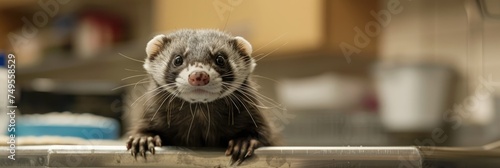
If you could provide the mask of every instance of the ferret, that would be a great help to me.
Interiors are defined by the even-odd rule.
[[[148,42],[145,50],[147,55],[143,66],[147,73],[149,81],[147,90],[141,98],[142,102],[134,104],[140,106],[132,113],[142,113],[141,117],[134,121],[126,147],[135,158],[139,154],[145,158],[147,150],[154,155],[156,146],[212,147],[226,148],[225,154],[230,157],[231,164],[236,163],[240,164],[247,158],[253,155],[255,149],[261,146],[275,146],[279,140],[270,126],[258,102],[255,88],[252,84],[251,75],[256,65],[255,61],[252,57],[252,45],[242,37],[230,35],[219,30],[203,30],[181,30],[165,35],[158,35]]]

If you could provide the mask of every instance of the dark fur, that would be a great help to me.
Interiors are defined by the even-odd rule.
[[[239,138],[243,138],[252,137],[257,139],[265,146],[275,145],[271,139],[271,132],[266,120],[258,108],[248,102],[256,102],[256,100],[252,100],[242,95],[241,91],[237,90],[232,94],[246,101],[230,100],[228,97],[219,99],[215,101],[207,103],[190,103],[178,98],[173,98],[169,104],[165,103],[161,108],[158,103],[154,103],[150,108],[146,110],[143,118],[136,122],[131,135],[151,135],[149,136],[160,135],[164,146],[210,147],[227,147],[229,140]],[[161,102],[160,95],[167,94],[171,94],[162,90],[158,90],[163,93],[150,92],[148,98],[153,98],[148,102]],[[194,114],[194,121],[188,138],[188,133],[191,122],[193,118],[191,111],[192,110]],[[207,133],[208,127],[208,116],[210,116],[210,129]],[[160,108],[159,112],[154,117],[157,108]],[[256,123],[255,125],[249,114],[251,114]],[[242,86],[242,89],[250,90],[243,87],[247,86]]]

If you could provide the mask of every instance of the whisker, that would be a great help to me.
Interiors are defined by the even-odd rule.
[[[263,104],[257,97],[244,92],[240,92],[242,95],[243,96],[247,98],[249,100],[245,100],[245,99],[243,100],[257,107],[266,109],[268,108],[272,108],[274,107],[269,107],[261,105],[259,104]],[[257,103],[256,104],[253,100],[253,99],[257,101],[259,102]]]
[[[254,98],[258,99],[262,99],[262,100],[266,101],[266,102],[276,106],[280,106],[282,105],[272,99],[258,92],[252,92],[252,94],[248,92],[250,91],[245,90],[241,90],[239,91],[248,95],[255,96]]]
[[[279,49],[289,43],[289,41],[286,42],[282,45],[276,48],[270,52],[263,56],[255,60],[255,62],[257,62],[261,60],[271,54]]]
[[[173,96],[167,105],[168,106],[167,117],[167,123],[169,128],[170,128],[172,117],[172,111],[173,107],[171,105],[172,100],[173,100],[178,96]],[[181,91],[182,90],[177,91],[180,93]],[[176,93],[175,95],[177,95]]]
[[[139,100],[143,98],[141,97],[143,97],[150,93],[155,91],[156,90],[161,89],[161,87],[156,87],[156,88],[146,92],[134,101],[131,105],[132,106]]]
[[[120,79],[123,81],[129,79],[138,77],[142,76],[146,76],[149,74],[142,74],[138,75],[134,75],[124,78]]]
[[[229,97],[229,99],[233,104],[236,108],[238,112],[239,114],[240,112],[240,111],[238,107],[231,97]],[[229,95],[228,94],[228,96],[229,96]]]
[[[154,117],[155,117],[159,110],[163,105],[168,98],[168,96],[165,98],[164,99],[160,105],[157,109],[153,116],[152,117],[150,121],[153,121]]]
[[[173,94],[166,92],[160,97],[162,98],[158,99],[159,100],[163,99],[162,103],[160,105],[154,114],[150,121],[152,121],[158,112],[159,110],[163,105],[166,101],[166,100],[171,99],[172,101],[175,96],[176,92],[173,93]],[[151,103],[154,104],[155,104],[155,102]],[[167,95],[166,97],[163,95]],[[171,101],[168,103],[169,104]],[[169,109],[168,107],[167,109]],[[164,97],[166,98],[163,98]]]
[[[133,61],[140,62],[141,63],[145,63],[145,61],[140,60],[130,57],[127,56],[121,53],[117,53],[120,55]]]
[[[208,109],[210,109],[207,103],[205,103],[206,107],[207,107],[208,119],[208,124],[207,133],[205,139],[207,142],[208,140],[208,136],[210,132],[211,120],[210,114],[210,110]]]
[[[142,70],[137,70],[125,68],[124,70],[132,72],[146,72],[148,71]]]
[[[232,88],[236,90],[251,101],[252,102],[246,101],[258,107],[263,108],[277,108],[281,110],[286,110],[280,104],[276,102],[272,99],[265,96],[257,92],[250,92],[249,90],[243,89],[237,89],[237,87],[231,84],[226,83],[222,83],[224,84],[226,88]],[[270,104],[273,106],[266,106],[258,105],[260,104],[264,104],[259,100],[265,101],[265,102]],[[259,104],[255,103],[249,98],[252,98],[258,101]]]
[[[172,97],[168,103],[170,105],[174,99],[174,98],[179,96],[180,94],[184,89],[180,89],[176,91],[175,91]]]
[[[253,51],[255,53],[261,49],[265,47],[278,40],[287,34],[289,33],[287,32],[284,33],[276,38],[272,40],[263,46],[260,47]]]
[[[231,110],[229,110],[229,116],[227,118],[227,124],[230,125],[231,125],[231,118],[233,118],[233,124],[234,122],[234,111],[233,106],[230,105],[232,104],[228,103],[230,102],[226,100],[229,98],[225,97],[224,100],[226,102],[226,106],[227,106],[231,107]]]
[[[261,101],[255,98],[252,99],[256,99],[254,100],[258,101],[258,103],[254,102],[250,97],[254,97],[250,95],[248,96],[244,94],[241,95],[248,99],[249,100],[244,99],[242,100],[256,107],[266,109],[274,108],[274,107],[259,105],[263,103],[261,102],[259,102]]]
[[[182,101],[181,105],[179,109],[180,111],[182,109],[184,104],[186,101]]]
[[[134,85],[136,85],[136,83],[131,83],[133,84],[128,84],[116,87],[110,90],[112,90],[112,91],[123,88]],[[150,81],[139,82],[141,81],[137,82],[138,83],[142,83],[140,84],[145,83],[149,82]]]
[[[195,118],[194,113],[192,109],[192,103],[190,103],[190,111],[192,115],[192,119],[189,127],[186,140],[186,144],[188,144],[190,135],[190,131],[192,127],[194,119]]]
[[[258,58],[266,54],[264,53],[260,53],[252,57],[254,58]]]
[[[203,116],[207,121],[208,119],[206,115],[205,115],[201,109],[201,103],[196,103],[195,109],[195,113],[196,113]]]
[[[179,89],[178,91],[174,92],[173,96],[169,99],[171,99],[168,103],[167,105],[170,107],[170,105],[175,98],[178,97],[179,94],[182,93],[183,89]],[[170,127],[172,116],[172,111],[171,113],[172,108],[167,108],[169,109],[167,113],[167,123],[169,127]],[[179,110],[182,109],[182,105],[183,105],[185,101],[183,101]]]
[[[255,89],[251,86],[247,84],[243,83],[239,82],[241,83],[233,83],[221,82],[225,85],[231,86],[231,88],[250,93],[250,91],[246,90],[247,89],[253,90],[255,92],[252,92],[251,93],[259,95],[262,95],[262,97],[263,97],[274,102],[274,100],[263,95],[261,94]],[[245,87],[244,89],[238,89],[240,88],[236,85],[239,85]],[[277,103],[276,101],[275,103]]]
[[[145,102],[144,105],[145,106],[146,106],[144,110],[147,111],[148,111],[152,108],[153,108],[156,103],[157,102],[162,100],[160,99],[162,99],[166,96],[167,96],[169,95],[165,92],[162,93],[160,97],[159,98],[154,100],[155,101],[149,104],[147,106]],[[151,96],[151,98],[146,101],[149,101],[153,97],[155,96]],[[145,114],[143,114],[142,118],[145,118]],[[159,93],[156,94],[161,93],[163,92],[157,92]]]
[[[144,102],[144,105],[151,99],[160,93],[162,93],[162,91],[159,91],[153,95],[147,100]],[[156,89],[160,89],[163,87],[161,86],[160,86]],[[168,94],[168,91],[166,91],[164,92]]]
[[[269,80],[270,81],[274,82],[279,85],[280,85],[282,84],[278,81],[274,79],[267,77],[259,75],[252,75],[252,77],[255,77]]]
[[[151,90],[146,92],[134,101],[131,105],[132,106],[141,99],[143,98],[150,93],[158,90],[159,89],[161,90],[162,87],[160,86],[158,87],[157,87]],[[144,102],[144,105],[151,99],[160,93],[162,92],[160,91],[157,92],[159,93],[156,93],[153,95],[148,99]],[[150,108],[153,105],[148,105],[150,106],[146,107],[146,110]],[[164,95],[163,95],[159,98],[163,98]],[[167,93],[169,92],[165,92],[165,94]],[[153,102],[152,104],[154,104]]]
[[[146,80],[150,79],[146,77],[146,78],[139,80],[134,86],[132,90],[135,90],[139,83],[140,82],[144,80]],[[150,81],[148,81],[148,82],[149,82]],[[142,84],[142,83],[141,82],[141,84]]]
[[[238,100],[246,110],[253,122],[257,129],[258,127],[258,126],[255,121],[252,115],[249,111],[249,110],[246,106],[240,99],[240,98],[235,96],[236,100]],[[232,96],[233,96],[235,95],[229,94]]]

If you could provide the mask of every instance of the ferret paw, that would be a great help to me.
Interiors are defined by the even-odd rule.
[[[229,141],[228,147],[225,153],[227,157],[228,156],[232,156],[231,158],[230,165],[232,165],[236,162],[238,166],[239,165],[246,159],[253,155],[255,149],[259,147],[261,143],[256,139],[252,138],[237,138],[239,139],[234,139]]]
[[[146,158],[146,152],[149,151],[153,154],[155,154],[155,146],[162,146],[162,142],[159,136],[157,135],[155,136],[130,136],[128,140],[126,145],[127,147],[127,151],[130,150],[132,157],[133,155],[136,159],[139,152],[143,158]]]

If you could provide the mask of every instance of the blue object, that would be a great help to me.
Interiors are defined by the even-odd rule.
[[[120,136],[120,125],[118,121],[114,119],[105,117],[90,115],[85,116],[77,114],[61,113],[54,113],[50,114],[20,116],[16,123],[16,137],[29,136],[50,136],[75,137],[85,139],[94,139],[109,140],[118,139]]]
[[[45,126],[35,125],[27,125],[23,123],[19,123],[16,127],[16,137],[29,136],[53,136],[72,137],[76,137],[86,139],[95,139],[110,140],[119,138],[119,130],[116,125],[112,127],[106,128],[91,127],[83,126],[61,126],[49,125]]]
[[[6,56],[4,52],[0,52],[0,67],[6,67]]]

